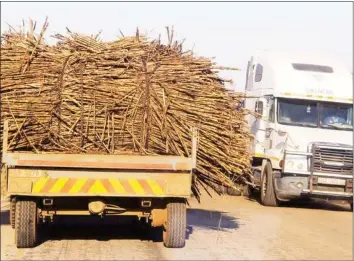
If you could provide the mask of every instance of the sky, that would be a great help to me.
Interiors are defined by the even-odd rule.
[[[337,59],[352,72],[353,56],[353,4],[348,2],[318,2],[314,3],[294,2],[268,2],[260,3],[244,2],[222,3],[166,3],[121,3],[117,2],[105,3],[90,2],[76,3],[60,2],[52,3],[48,2],[24,3],[9,2],[1,4],[1,33],[8,29],[8,24],[14,27],[21,25],[23,18],[26,22],[30,18],[36,21],[38,25],[42,25],[47,15],[49,22],[46,38],[55,33],[65,33],[67,27],[72,31],[92,35],[102,30],[101,40],[113,40],[120,36],[119,29],[125,35],[134,35],[138,26],[140,32],[145,33],[152,39],[161,34],[163,38],[167,36],[165,26],[173,26],[177,40],[185,40],[184,49],[193,49],[195,55],[213,58],[218,65],[240,68],[240,71],[224,71],[219,75],[234,82],[226,87],[238,91],[243,91],[245,86],[246,70],[248,60],[256,50],[283,50],[309,53],[313,52],[328,55]]]

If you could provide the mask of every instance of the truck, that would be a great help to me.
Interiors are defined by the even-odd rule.
[[[247,68],[244,107],[256,113],[258,117],[247,115],[247,121],[254,138],[250,145],[250,151],[252,155],[252,163],[253,175],[244,188],[244,194],[249,195],[255,191],[259,192],[261,205],[270,206],[279,206],[282,202],[305,198],[309,199],[316,198],[331,200],[340,200],[348,202],[353,210],[353,89],[352,74],[340,63],[335,59],[321,55],[290,52],[261,51],[256,52],[249,60]]]
[[[189,157],[162,155],[153,156],[133,155],[104,155],[82,154],[46,153],[35,153],[23,151],[9,151],[9,121],[5,119],[3,133],[3,152],[2,156],[6,180],[6,191],[10,201],[10,224],[15,230],[15,240],[17,248],[30,248],[38,245],[39,233],[38,227],[53,222],[55,217],[60,215],[109,216],[134,216],[139,218],[141,222],[147,223],[153,227],[163,227],[163,240],[164,246],[170,248],[181,248],[185,247],[186,221],[186,201],[192,196],[191,189],[193,180],[195,176],[197,149],[197,130],[193,129],[191,135],[191,152]]]

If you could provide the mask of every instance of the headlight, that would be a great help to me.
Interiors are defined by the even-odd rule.
[[[296,171],[300,172],[308,170],[307,169],[307,160],[306,158],[301,156],[296,156],[298,157],[292,157],[288,159],[287,158],[284,167],[285,165],[285,171],[287,172]]]
[[[291,182],[287,185],[290,185],[288,186],[294,189],[301,189],[305,186],[304,185],[302,182],[296,182],[298,183],[294,182]]]
[[[300,163],[298,165],[297,163],[297,167],[299,170],[303,169],[303,165],[304,164]]]
[[[292,161],[287,161],[286,166],[290,168],[293,168],[294,164]]]
[[[303,188],[303,183],[302,182],[298,182],[297,185],[298,188],[301,189]]]

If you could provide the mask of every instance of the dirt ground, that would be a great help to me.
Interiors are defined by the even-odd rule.
[[[262,207],[258,202],[241,197],[224,196],[211,198],[203,196],[201,205],[193,200],[188,210],[188,223],[186,247],[182,249],[167,249],[163,247],[161,231],[157,229],[147,233],[131,224],[131,219],[123,220],[111,219],[97,220],[85,218],[71,218],[61,219],[58,225],[48,228],[44,235],[40,245],[32,249],[17,249],[14,245],[14,232],[10,227],[7,207],[7,203],[3,201],[1,213],[1,260],[135,260],[284,260],[353,260],[352,251],[352,214],[349,209],[348,205],[337,205],[325,202],[308,202],[288,204],[279,208]]]

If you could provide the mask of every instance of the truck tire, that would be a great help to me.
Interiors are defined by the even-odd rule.
[[[269,206],[276,207],[280,204],[276,197],[275,193],[274,184],[273,173],[271,165],[268,161],[265,167],[264,172],[262,176],[261,189],[261,203],[265,206]]]
[[[16,207],[16,202],[13,200],[11,200],[10,205],[10,224],[12,229],[15,229],[15,221],[16,223],[15,219]]]
[[[30,248],[35,246],[37,242],[37,206],[36,202],[27,200],[21,200],[16,202],[15,229],[15,240],[17,248]]]
[[[242,195],[242,196],[250,198],[252,196],[253,192],[253,188],[250,186],[246,184],[244,186],[243,184]]]
[[[164,246],[168,248],[182,248],[185,246],[186,226],[187,221],[186,218],[186,205],[185,201],[180,201],[176,202],[172,202],[167,204],[167,218],[164,229],[163,234],[163,238]]]

